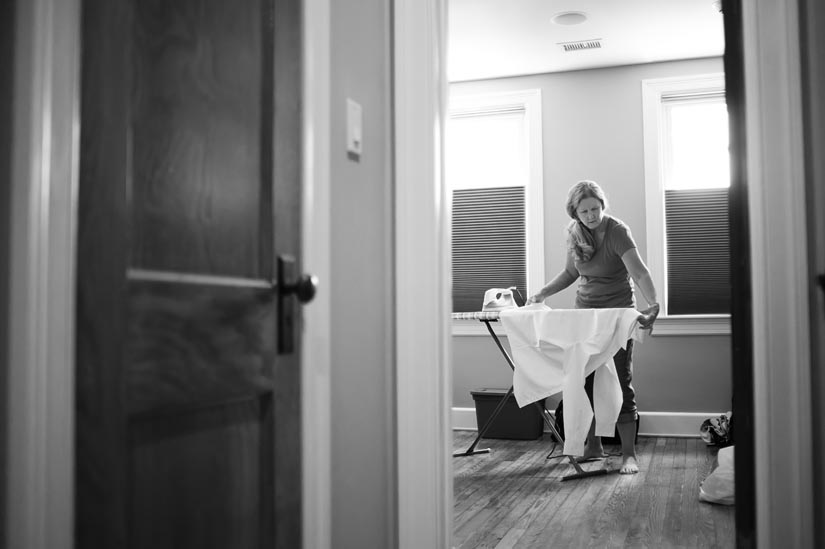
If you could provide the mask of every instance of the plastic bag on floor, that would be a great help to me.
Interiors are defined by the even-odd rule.
[[[719,450],[718,455],[718,467],[700,484],[699,497],[700,501],[728,505],[734,505],[734,446],[729,446]]]

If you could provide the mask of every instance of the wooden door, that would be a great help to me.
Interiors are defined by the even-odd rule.
[[[299,267],[301,25],[300,0],[85,0],[83,10],[82,97],[78,244],[76,523],[76,548],[221,548],[300,547],[301,516],[299,307],[293,294],[278,298],[278,258],[285,256],[281,271],[292,277]]]

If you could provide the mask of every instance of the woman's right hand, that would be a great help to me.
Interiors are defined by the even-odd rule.
[[[536,294],[531,296],[527,299],[526,305],[534,304],[537,303],[541,303],[544,301],[545,297],[540,294]]]

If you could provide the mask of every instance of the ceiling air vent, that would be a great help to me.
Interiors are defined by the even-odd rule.
[[[600,49],[602,46],[601,39],[593,39],[589,40],[570,42],[563,42],[559,44],[565,52],[572,52],[584,50],[595,49]]]

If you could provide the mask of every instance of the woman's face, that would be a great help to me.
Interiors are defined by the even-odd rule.
[[[603,219],[603,210],[602,203],[596,198],[591,197],[581,200],[576,210],[577,215],[580,221],[588,228],[592,230],[597,228],[601,223]]]

